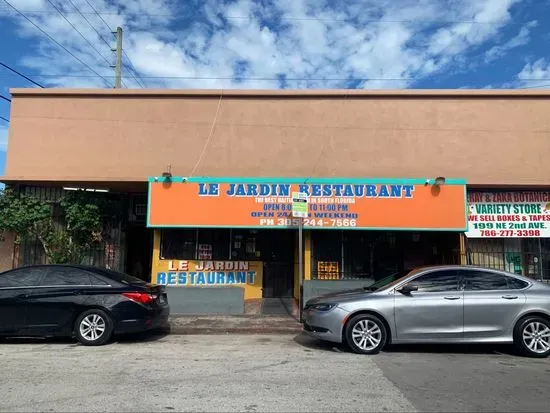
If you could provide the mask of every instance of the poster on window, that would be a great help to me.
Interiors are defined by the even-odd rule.
[[[201,260],[211,260],[212,258],[212,245],[210,244],[199,244],[198,249],[198,259]]]
[[[468,230],[465,235],[470,238],[550,238],[550,192],[473,192],[468,194]]]
[[[333,262],[319,261],[317,265],[317,279],[340,279],[339,266],[339,262]]]

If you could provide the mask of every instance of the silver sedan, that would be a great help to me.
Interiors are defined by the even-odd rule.
[[[469,266],[437,266],[416,269],[404,276],[392,276],[363,289],[330,294],[315,298],[306,303],[303,314],[303,327],[305,332],[320,339],[347,344],[355,352],[365,354],[376,354],[388,343],[514,343],[518,350],[525,355],[535,357],[547,357],[550,353],[550,286],[528,278],[506,272]]]

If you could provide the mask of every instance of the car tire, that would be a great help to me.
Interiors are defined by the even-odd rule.
[[[522,318],[515,327],[514,332],[514,343],[518,351],[523,355],[529,357],[542,358],[550,356],[550,320],[536,316]]]
[[[107,313],[99,309],[92,309],[84,312],[78,317],[75,323],[75,335],[77,339],[81,344],[89,346],[97,346],[105,344],[110,340],[113,330],[113,322]]]
[[[377,354],[385,345],[387,341],[387,330],[383,322],[376,316],[369,314],[361,314],[354,317],[346,324],[345,337],[347,345],[356,353],[361,354]]]

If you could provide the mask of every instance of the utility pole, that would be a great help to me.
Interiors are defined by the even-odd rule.
[[[115,71],[115,83],[114,88],[121,88],[122,78],[122,40],[123,32],[121,27],[117,27],[117,31],[112,34],[116,34],[117,39],[116,48],[111,50],[116,53],[116,62],[114,67]]]

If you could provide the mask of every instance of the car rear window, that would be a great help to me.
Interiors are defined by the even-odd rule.
[[[508,284],[508,288],[511,289],[521,289],[526,288],[529,284],[528,282],[512,277],[507,277]]]
[[[67,267],[59,267],[53,266],[46,269],[45,274],[40,283],[41,286],[87,286],[91,285],[90,276],[85,272],[77,268]]]
[[[21,268],[13,270],[0,274],[0,288],[18,288],[35,286],[39,285],[39,282],[46,270],[42,267],[30,268]]]
[[[107,269],[102,269],[104,268],[99,269],[93,268],[93,272],[108,278],[109,279],[123,284],[130,285],[142,285],[146,284],[146,281],[140,279],[127,274]]]

